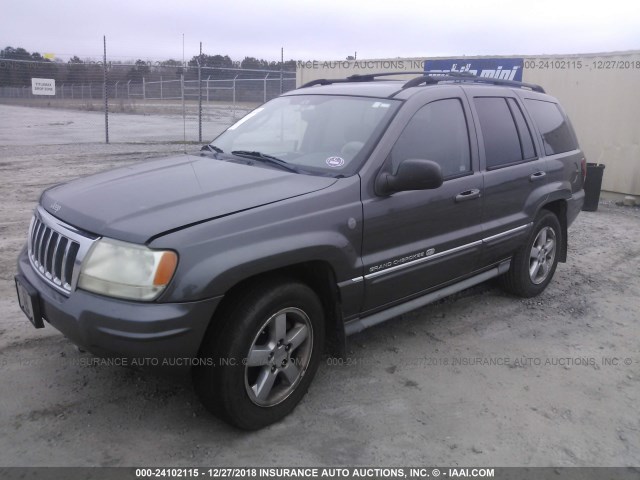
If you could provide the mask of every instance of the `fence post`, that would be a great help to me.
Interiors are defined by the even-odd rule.
[[[103,68],[103,91],[104,101],[105,123],[105,143],[109,145],[109,139],[108,116],[108,97],[107,74],[106,49],[106,36],[103,36],[104,47]]]
[[[206,81],[206,87],[207,103],[209,103],[209,85],[210,77],[209,75]]]
[[[233,80],[233,91],[232,89],[233,95],[233,118],[235,121],[236,105],[236,80],[238,76],[239,75],[236,75]]]
[[[199,142],[202,143],[202,90],[201,69],[201,65],[198,61],[198,97],[199,111],[198,115],[199,131]]]
[[[160,98],[162,101],[163,97],[163,78],[161,74],[160,79]]]
[[[127,100],[130,100],[130,84],[131,80],[130,79],[127,83]]]
[[[186,111],[185,102],[184,79],[184,74],[181,74],[181,95],[182,103],[183,125],[183,143],[185,150],[185,154],[186,152]]]
[[[146,86],[145,77],[143,77],[142,80],[142,86],[143,100],[146,100]]]
[[[283,74],[284,60],[283,62],[284,56],[283,51],[283,47],[281,47],[281,53],[280,72],[280,94],[284,93],[283,92]]]
[[[115,84],[115,98],[118,99],[118,85],[119,81],[118,80]]]
[[[64,82],[61,86],[61,99],[64,99]]]
[[[71,84],[71,98],[74,99],[74,84]]]
[[[266,102],[267,96],[267,79],[269,75],[269,73],[267,73],[264,79],[264,84],[263,99],[263,103]]]

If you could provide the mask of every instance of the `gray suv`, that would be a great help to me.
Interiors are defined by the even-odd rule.
[[[258,429],[285,417],[305,395],[324,351],[344,355],[347,336],[497,276],[508,291],[523,297],[535,296],[548,287],[557,265],[567,257],[567,229],[582,208],[586,163],[569,120],[559,103],[536,85],[464,75],[433,76],[422,72],[410,81],[389,80],[383,75],[352,76],[346,79],[314,81],[266,103],[238,121],[198,153],[152,161],[76,180],[44,190],[32,219],[27,242],[18,259],[16,285],[20,306],[37,329],[50,323],[81,348],[101,356],[131,359],[131,364],[179,367],[191,372],[196,391],[208,409],[241,429]]]

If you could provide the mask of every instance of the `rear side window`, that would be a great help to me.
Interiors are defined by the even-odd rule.
[[[507,101],[516,124],[521,145],[523,159],[527,160],[535,158],[536,156],[532,137],[522,112],[514,98],[507,98]]]
[[[461,175],[471,171],[471,162],[468,130],[464,110],[459,99],[444,99],[427,104],[418,111],[404,129],[390,153],[394,172],[403,160],[410,159],[424,159],[431,160],[439,164],[445,178]]]
[[[570,125],[556,103],[531,99],[525,99],[526,106],[542,136],[544,145],[545,153],[549,155],[570,151],[578,148],[575,136]]]
[[[487,169],[492,169],[507,165],[518,163],[535,157],[535,152],[530,131],[520,109],[515,100],[499,97],[476,97],[474,101],[484,142]]]

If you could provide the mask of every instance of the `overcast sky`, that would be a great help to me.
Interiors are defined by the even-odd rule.
[[[357,58],[376,58],[520,54],[525,55],[583,53],[640,49],[640,2],[611,0],[601,2],[563,1],[501,1],[479,0],[466,2],[453,0],[436,1],[370,0],[343,1],[263,0],[211,1],[197,0],[80,0],[16,0],[4,2],[0,19],[0,46],[23,47],[30,51],[53,54],[65,60],[72,56],[100,58],[102,54],[102,34],[106,35],[109,58],[113,60],[142,59],[147,60],[182,59],[182,33],[185,37],[185,56],[187,60],[198,54],[199,42],[203,41],[203,52],[209,54],[228,54],[234,61],[249,56],[279,61],[280,47],[284,47],[285,59],[308,60],[343,59],[357,51]]]

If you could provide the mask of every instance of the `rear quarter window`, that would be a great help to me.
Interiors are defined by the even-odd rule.
[[[525,104],[539,131],[542,137],[546,155],[552,155],[569,151],[574,150],[578,148],[576,138],[571,126],[557,104],[547,101],[531,99],[526,99]]]

